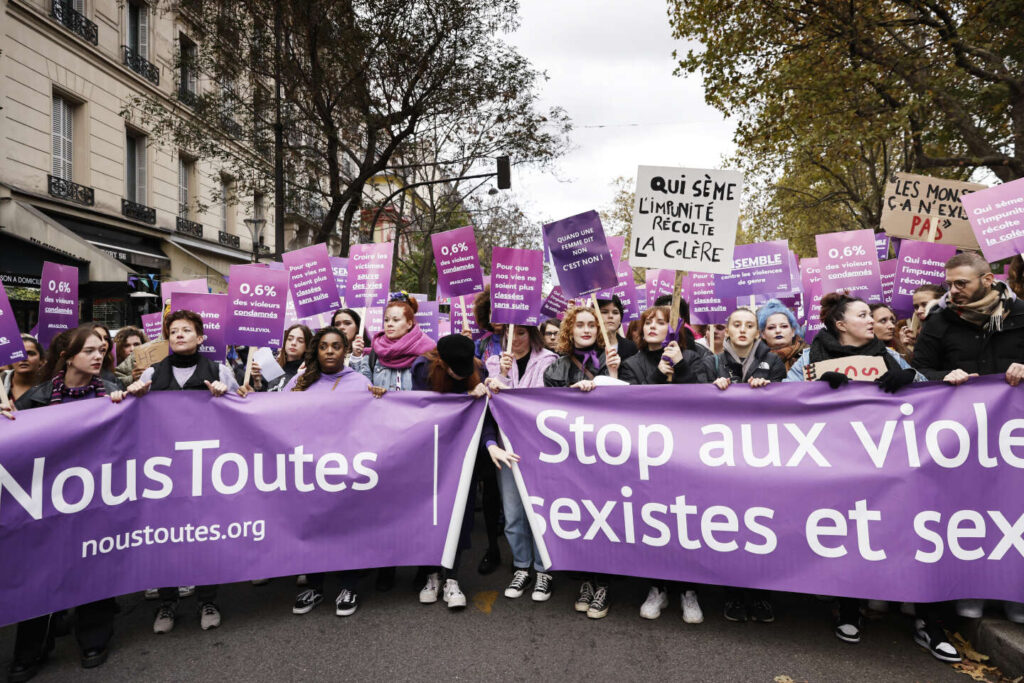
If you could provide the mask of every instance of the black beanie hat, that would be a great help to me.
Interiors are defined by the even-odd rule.
[[[474,343],[468,338],[460,334],[451,334],[440,338],[437,343],[438,354],[443,362],[457,375],[462,378],[468,378],[474,371]]]

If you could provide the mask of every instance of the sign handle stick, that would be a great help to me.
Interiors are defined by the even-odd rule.
[[[928,236],[928,243],[934,243],[936,239],[936,235],[938,227],[938,216],[933,214],[929,214],[928,216],[930,224]]]
[[[670,331],[676,330],[679,325],[680,314],[679,312],[682,295],[683,271],[675,271],[670,314]],[[670,369],[666,376],[667,382],[672,383],[674,374],[674,370]]]
[[[610,348],[609,336],[601,314],[595,292],[591,294],[591,300],[595,314],[597,323],[601,331],[604,344],[606,351]]]
[[[507,331],[506,352],[511,355],[512,353],[512,348],[513,340],[515,332],[515,324],[507,324]],[[508,371],[502,373],[503,376],[508,377]]]
[[[246,368],[245,367],[244,379],[242,385],[245,386],[249,385],[254,357],[259,347],[249,347],[247,355]]]
[[[365,323],[366,320],[368,307],[364,306],[361,310],[360,322],[357,334],[357,338],[362,338],[364,333]]]
[[[464,299],[460,295],[457,299],[459,303],[459,308],[461,316],[462,322],[462,331],[468,331],[470,328],[468,322],[468,315],[467,313]],[[453,301],[455,298],[453,296]]]
[[[7,391],[3,381],[0,381],[0,408],[7,410],[11,410],[11,403],[9,399]]]

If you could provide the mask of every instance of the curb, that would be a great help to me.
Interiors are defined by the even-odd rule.
[[[1006,676],[1012,679],[1024,674],[1024,626],[1010,622],[1005,619],[984,617],[979,619],[963,620],[964,635],[972,644],[974,649],[990,657],[987,663],[996,666]]]

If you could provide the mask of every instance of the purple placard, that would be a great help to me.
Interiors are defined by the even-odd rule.
[[[452,329],[454,333],[461,333],[467,325],[474,341],[483,337],[486,333],[478,324],[475,315],[474,305],[476,294],[468,294],[461,297],[456,297],[451,301],[450,314],[450,318],[452,322]],[[465,316],[463,318],[463,307]]]
[[[568,306],[568,300],[560,286],[555,286],[543,301],[540,311],[541,316],[547,319],[553,318],[562,319]]]
[[[820,301],[822,294],[822,277],[818,257],[801,259],[800,265],[803,299],[803,307],[805,327],[803,338],[807,343],[811,342],[823,325],[820,319],[821,310]]]
[[[445,314],[439,315],[438,326],[438,338],[450,335],[451,333],[451,325],[449,317]]]
[[[297,317],[304,318],[334,310],[339,305],[339,295],[326,244],[320,243],[282,254],[282,261],[289,275],[289,288],[293,298]]]
[[[78,288],[78,268],[44,261],[41,277],[38,316],[38,340],[44,348],[49,346],[52,341],[59,333],[77,326],[79,319]]]
[[[384,307],[380,306],[373,306],[365,309],[363,313],[364,319],[364,329],[367,335],[372,338],[375,334],[383,330]]]
[[[352,308],[382,306],[386,305],[390,285],[392,266],[393,242],[351,245],[349,256],[346,289],[346,304]]]
[[[623,307],[622,322],[625,324],[638,318],[642,311],[637,300],[637,291],[632,268],[628,260],[623,259],[616,263],[617,287],[602,290],[595,295],[599,299],[611,299],[613,295],[618,296]],[[664,271],[669,274],[675,271]]]
[[[598,213],[593,210],[544,225],[543,230],[544,239],[550,249],[559,283],[569,298],[583,297],[606,288],[615,287],[618,281],[615,267]]]
[[[881,300],[882,294],[880,273],[874,241],[874,232],[866,229],[816,235],[818,258],[822,273],[822,294],[837,291],[849,291],[850,295],[862,298],[869,302],[877,302]]]
[[[170,302],[171,296],[175,292],[209,293],[208,281],[204,278],[199,279],[172,281],[162,282],[160,287],[161,293],[161,304],[166,305]]]
[[[684,285],[690,296],[688,300],[690,313],[690,323],[695,324],[724,324],[732,311],[735,299],[724,300],[715,295],[715,281],[718,276],[708,273],[689,272],[685,278]]]
[[[646,274],[646,290],[648,307],[653,307],[655,302],[660,296],[673,294],[674,286],[674,279],[675,271],[664,269],[647,269]]]
[[[8,365],[26,359],[24,346],[11,305],[2,283],[0,283],[0,366]]]
[[[1016,180],[972,193],[962,195],[960,199],[966,211],[970,224],[985,257],[990,262],[998,261],[1024,252],[1024,178]]]
[[[882,302],[892,306],[892,300],[898,264],[898,259],[887,259],[879,262],[882,287]]]
[[[715,281],[715,295],[723,299],[762,294],[768,294],[773,296],[786,295],[792,293],[792,286],[790,270],[791,258],[787,239],[744,245],[738,245],[734,248],[732,271],[727,275],[719,275]]]
[[[348,305],[345,303],[347,282],[348,258],[342,257],[330,257],[329,259],[334,276],[339,298],[339,304],[343,306]]]
[[[943,285],[946,277],[945,262],[956,254],[957,246],[949,244],[937,244],[905,239],[901,245],[898,260],[898,267],[895,272],[895,283],[891,304],[898,317],[910,317],[913,313],[913,290],[921,285],[928,284]]]
[[[141,318],[142,325],[148,341],[153,341],[159,339],[162,335],[163,311],[142,315]]]
[[[227,295],[206,293],[202,294],[189,292],[173,292],[171,299],[171,311],[184,310],[192,311],[198,314],[202,320],[204,340],[199,348],[199,353],[203,356],[217,362],[224,361],[226,353],[225,331],[228,317],[229,299]]]
[[[622,258],[625,247],[625,235],[611,235],[605,237],[609,246],[609,250],[615,263],[618,263]]]
[[[491,323],[535,326],[539,324],[542,295],[543,267],[543,254],[540,250],[519,249],[500,247],[494,247],[492,251],[491,290]]]
[[[876,251],[879,261],[881,262],[889,258],[889,251],[890,237],[887,233],[881,232],[876,232],[874,236]]]
[[[647,287],[646,284],[642,285],[639,284],[635,286],[637,305],[638,310],[642,313],[649,308],[648,301]]]
[[[436,301],[418,301],[418,309],[415,315],[416,322],[424,334],[425,334],[436,342],[439,338],[439,303]]]
[[[456,229],[431,235],[431,241],[437,272],[437,298],[450,298],[483,291],[484,283],[473,226],[466,226]]]
[[[225,337],[226,344],[260,347],[280,347],[284,327],[288,289],[288,275],[286,271],[248,265],[232,265],[229,272],[230,276],[229,292],[230,300],[230,312]]]

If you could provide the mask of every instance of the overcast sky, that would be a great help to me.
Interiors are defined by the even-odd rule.
[[[571,137],[575,150],[560,161],[557,174],[513,169],[513,187],[529,215],[536,219],[557,219],[609,205],[614,193],[611,183],[617,176],[635,177],[638,164],[711,168],[720,166],[722,157],[732,152],[732,124],[705,103],[700,77],[673,77],[672,49],[685,47],[671,38],[665,0],[521,0],[521,28],[509,39],[539,70],[546,71],[550,79],[543,86],[542,105],[563,107],[576,125]]]

